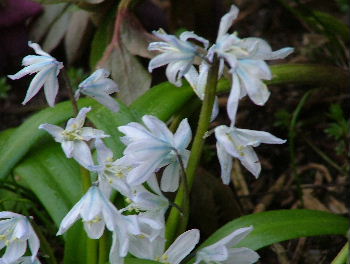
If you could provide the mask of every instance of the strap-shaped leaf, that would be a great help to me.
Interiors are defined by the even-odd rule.
[[[237,247],[247,247],[256,250],[267,246],[276,243],[296,238],[305,237],[324,235],[345,235],[349,227],[349,222],[347,218],[334,214],[326,212],[313,210],[279,210],[263,212],[244,216],[234,220],[225,225],[217,231],[202,244],[200,248],[213,244],[239,228],[246,227],[252,225],[255,229],[246,238],[237,245]]]

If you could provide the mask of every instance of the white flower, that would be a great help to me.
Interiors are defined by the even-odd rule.
[[[27,247],[27,241],[32,255],[30,258],[33,263],[39,250],[40,242],[31,225],[28,219],[24,215],[6,211],[0,212],[0,213],[0,233],[0,250],[6,247],[6,250],[4,254],[0,259],[0,263],[8,264],[12,263],[16,261],[25,254]]]
[[[194,248],[199,241],[200,233],[199,235],[199,230],[195,229],[193,229],[185,232],[178,237],[162,255],[154,259],[157,261],[167,264],[179,264]]]
[[[80,164],[86,168],[94,165],[93,162],[89,146],[85,141],[88,141],[92,139],[108,137],[103,131],[89,127],[83,127],[85,121],[86,115],[91,109],[91,107],[83,107],[79,112],[76,118],[72,118],[67,121],[66,130],[58,126],[49,124],[43,124],[39,126],[39,129],[44,129],[54,137],[55,141],[62,144],[62,148],[64,152],[68,158],[73,158]]]
[[[191,130],[189,125],[187,119],[182,120],[175,134],[172,134],[165,124],[157,118],[146,114],[142,119],[146,128],[137,123],[130,123],[124,126],[117,128],[126,135],[122,140],[127,144],[124,155],[139,165],[129,173],[127,177],[127,182],[131,185],[138,185],[143,183],[148,180],[155,171],[160,168],[166,166],[161,181],[161,189],[164,191],[174,191],[178,189],[181,167],[177,156],[179,155],[185,167],[189,156],[189,152],[186,148],[190,142],[191,138]]]
[[[254,263],[259,259],[259,255],[254,251],[248,248],[232,248],[236,245],[242,240],[253,230],[252,226],[244,228],[241,228],[233,232],[219,241],[207,247],[201,249],[197,252],[195,264],[202,262],[204,262],[208,264],[213,263],[219,263],[228,264],[232,263],[239,264],[250,264]]]
[[[217,153],[221,167],[221,176],[224,184],[228,184],[230,182],[230,178],[232,167],[232,157],[239,159],[244,167],[250,171],[255,177],[259,176],[261,169],[261,164],[253,148],[258,146],[262,143],[269,144],[282,144],[287,141],[276,137],[267,132],[244,129],[240,129],[235,127],[229,127],[222,125],[215,128],[215,134],[217,141]]]
[[[126,180],[128,174],[135,166],[125,157],[115,160],[113,158],[113,152],[107,147],[105,145],[102,140],[98,138],[95,141],[95,145],[97,153],[98,166],[94,166],[89,170],[96,170],[98,173],[99,187],[104,193],[109,198],[112,188],[120,192],[122,195],[127,196],[131,194],[131,189]]]
[[[42,50],[38,44],[30,42],[28,42],[29,47],[33,48],[37,55],[29,55],[23,58],[22,65],[26,67],[21,70],[17,73],[13,75],[8,75],[9,78],[13,80],[19,79],[26,75],[30,74],[37,73],[31,82],[26,94],[25,98],[22,104],[26,104],[30,99],[36,95],[44,85],[45,96],[49,106],[53,107],[58,90],[58,81],[57,77],[59,73],[59,71],[63,68],[63,64],[47,53]]]
[[[267,42],[262,39],[252,37],[241,39],[234,34],[228,34],[227,31],[231,26],[239,11],[237,7],[232,4],[230,11],[222,17],[220,24],[219,30],[215,45],[209,51],[208,56],[212,58],[215,53],[220,57],[220,72],[222,72],[225,60],[230,67],[230,72],[232,75],[232,87],[227,106],[227,111],[232,123],[235,123],[235,117],[239,99],[248,94],[251,100],[258,105],[264,105],[269,97],[270,93],[262,80],[270,80],[272,76],[270,69],[264,60],[282,59],[292,53],[294,49],[289,47],[273,51]]]
[[[198,54],[198,47],[191,43],[186,40],[190,39],[194,39],[202,43],[206,49],[208,46],[208,41],[203,38],[198,36],[192,32],[187,31],[182,33],[178,38],[175,36],[166,34],[162,29],[157,32],[155,31],[152,33],[165,42],[152,42],[149,46],[148,50],[156,50],[162,52],[151,60],[148,68],[151,73],[153,69],[168,64],[166,71],[166,75],[169,81],[170,82],[178,86],[182,85],[181,79],[189,70],[191,68],[195,58]]]
[[[119,112],[119,105],[117,101],[108,94],[120,91],[119,90],[117,85],[112,79],[106,78],[111,74],[107,70],[103,69],[98,69],[86,79],[80,83],[78,88],[75,94],[75,99],[78,100],[81,93],[93,98],[103,105],[115,112]]]
[[[85,230],[90,238],[97,239],[101,237],[103,233],[106,225],[108,230],[113,231],[115,230],[117,226],[121,224],[121,215],[111,202],[107,199],[97,186],[92,186],[87,192],[63,219],[58,230],[57,235],[61,235],[67,231],[77,220],[81,218],[83,222]]]

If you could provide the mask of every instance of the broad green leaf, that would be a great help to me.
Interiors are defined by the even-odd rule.
[[[63,218],[71,208],[81,197],[83,193],[82,184],[80,178],[80,166],[72,159],[67,159],[61,148],[59,143],[52,142],[51,144],[45,146],[45,148],[38,149],[36,148],[29,152],[28,158],[23,161],[15,168],[14,173],[18,182],[23,184],[32,190],[43,204],[57,226],[58,226]]]
[[[155,86],[133,102],[130,106],[131,110],[140,116],[145,114],[154,115],[163,120],[163,121],[167,121],[171,116],[181,110],[184,105],[194,94],[194,93],[188,84],[185,84],[181,87],[176,87],[175,85],[165,82]]]
[[[58,103],[54,108],[47,108],[35,114],[26,120],[23,124],[16,128],[12,134],[2,146],[0,146],[0,179],[6,177],[11,170],[16,164],[40,138],[47,134],[47,132],[38,129],[39,125],[44,123],[48,123],[57,125],[67,120],[74,115],[72,109],[70,102]],[[90,99],[83,99],[79,101],[79,107],[90,106],[94,108],[100,105],[98,103]]]
[[[313,210],[276,210],[253,214],[244,216],[234,220],[225,225],[217,231],[202,244],[200,248],[213,244],[239,228],[246,227],[252,225],[255,229],[246,238],[237,245],[237,247],[247,247],[255,250],[280,242],[297,238],[324,235],[345,235],[349,227],[349,222],[347,218],[334,214],[326,212]]]

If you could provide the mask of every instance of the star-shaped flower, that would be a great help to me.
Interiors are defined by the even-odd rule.
[[[111,74],[107,70],[103,69],[98,69],[86,79],[80,83],[78,88],[75,94],[75,98],[77,101],[81,93],[93,98],[103,105],[115,112],[119,112],[119,105],[117,101],[108,94],[120,91],[119,90],[117,84],[113,80],[107,77]]]
[[[49,124],[43,124],[39,126],[39,129],[44,129],[54,137],[55,141],[61,143],[64,152],[68,158],[74,158],[77,162],[83,166],[88,169],[94,165],[91,154],[90,149],[86,141],[93,139],[108,137],[103,131],[93,128],[89,127],[83,127],[85,121],[86,115],[91,109],[91,107],[83,107],[79,112],[76,118],[72,118],[68,120],[67,124],[65,129],[55,125]]]
[[[247,236],[253,229],[252,225],[251,227],[241,228],[236,230],[227,236],[215,243],[209,246],[203,248],[198,251],[196,255],[196,260],[194,264],[197,264],[201,262],[204,262],[208,264],[214,263],[231,264],[229,263],[242,264],[250,264],[254,263],[259,259],[259,255],[254,251],[248,248],[243,247],[239,248],[234,248],[237,244]]]
[[[222,17],[220,24],[216,42],[209,50],[208,57],[212,59],[215,53],[220,59],[220,72],[223,72],[224,62],[228,64],[230,73],[232,74],[232,86],[227,105],[227,111],[232,123],[235,123],[235,117],[237,110],[239,99],[248,94],[251,100],[258,105],[264,105],[269,97],[270,93],[262,80],[270,80],[272,76],[271,72],[265,60],[272,60],[284,58],[293,52],[293,48],[287,47],[273,52],[270,46],[264,39],[252,37],[241,39],[235,34],[231,34],[227,33],[233,22],[236,18],[239,12],[238,8],[232,4],[230,11]]]
[[[32,255],[30,258],[32,262],[34,262],[39,249],[40,242],[31,225],[27,217],[13,212],[4,211],[0,213],[0,233],[0,250],[6,247],[5,253],[0,259],[0,263],[11,264],[15,262],[21,258],[25,254],[27,247],[27,241]]]
[[[181,86],[181,79],[189,70],[194,62],[195,57],[199,55],[197,46],[188,41],[188,39],[194,39],[204,44],[205,50],[208,46],[208,42],[205,38],[200,37],[192,32],[187,31],[182,33],[178,38],[175,36],[166,34],[163,30],[159,30],[152,33],[165,42],[152,42],[149,46],[148,50],[154,50],[162,52],[152,59],[149,64],[148,68],[151,73],[153,69],[168,64],[166,71],[166,75],[169,81],[170,82],[177,86]]]
[[[235,127],[229,127],[222,125],[215,128],[215,134],[217,141],[217,153],[221,167],[221,176],[224,184],[229,184],[232,167],[232,157],[239,159],[244,167],[250,171],[255,177],[259,176],[261,169],[261,164],[253,148],[258,146],[262,143],[269,144],[282,144],[287,141],[276,137],[267,132],[244,129],[240,129]]]
[[[118,224],[118,220],[121,219],[121,215],[117,209],[114,206],[105,196],[97,186],[92,186],[73,208],[69,212],[63,219],[58,230],[57,235],[61,235],[67,231],[77,220],[81,218],[84,224],[84,228],[90,238],[97,239],[101,237],[103,233],[106,226],[109,231],[114,231]]]
[[[28,89],[24,100],[21,104],[25,104],[36,95],[44,85],[45,96],[49,106],[53,107],[58,90],[58,81],[57,77],[60,71],[63,67],[62,62],[58,62],[55,58],[50,55],[42,50],[40,46],[36,43],[28,42],[29,47],[33,48],[37,55],[29,55],[23,58],[22,65],[26,67],[21,70],[17,73],[13,75],[8,75],[9,78],[13,80],[19,79],[26,75],[36,73],[35,77],[32,80]]]
[[[146,127],[136,123],[130,123],[124,126],[117,128],[127,136],[122,138],[123,142],[127,145],[124,154],[127,158],[136,163],[137,167],[132,170],[128,175],[127,182],[131,185],[138,185],[143,183],[148,180],[155,171],[160,168],[166,166],[161,181],[161,190],[174,192],[178,188],[181,168],[180,157],[185,167],[189,156],[190,151],[186,149],[191,140],[191,129],[188,123],[187,119],[182,120],[175,134],[172,134],[164,122],[153,116],[145,115],[142,119]]]

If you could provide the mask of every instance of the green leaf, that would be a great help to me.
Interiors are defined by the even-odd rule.
[[[256,250],[280,242],[297,238],[324,235],[345,235],[349,227],[349,222],[347,218],[334,214],[326,212],[313,210],[276,210],[243,216],[228,223],[217,231],[200,246],[200,248],[213,244],[231,233],[236,229],[252,225],[255,229],[246,238],[237,245],[237,247],[247,247]]]
[[[165,82],[155,86],[133,102],[130,106],[130,109],[134,112],[140,117],[145,114],[154,115],[163,120],[164,121],[168,120],[172,115],[181,110],[185,103],[195,94],[188,84],[185,84],[181,87],[176,87],[175,85]]]
[[[17,181],[22,184],[31,189],[42,203],[57,226],[58,227],[61,221],[71,208],[81,197],[83,193],[82,184],[80,178],[80,166],[72,159],[67,159],[60,146],[60,144],[52,142],[51,144],[45,146],[45,148],[35,149],[29,153],[28,158],[26,159],[17,166],[14,171]]]

